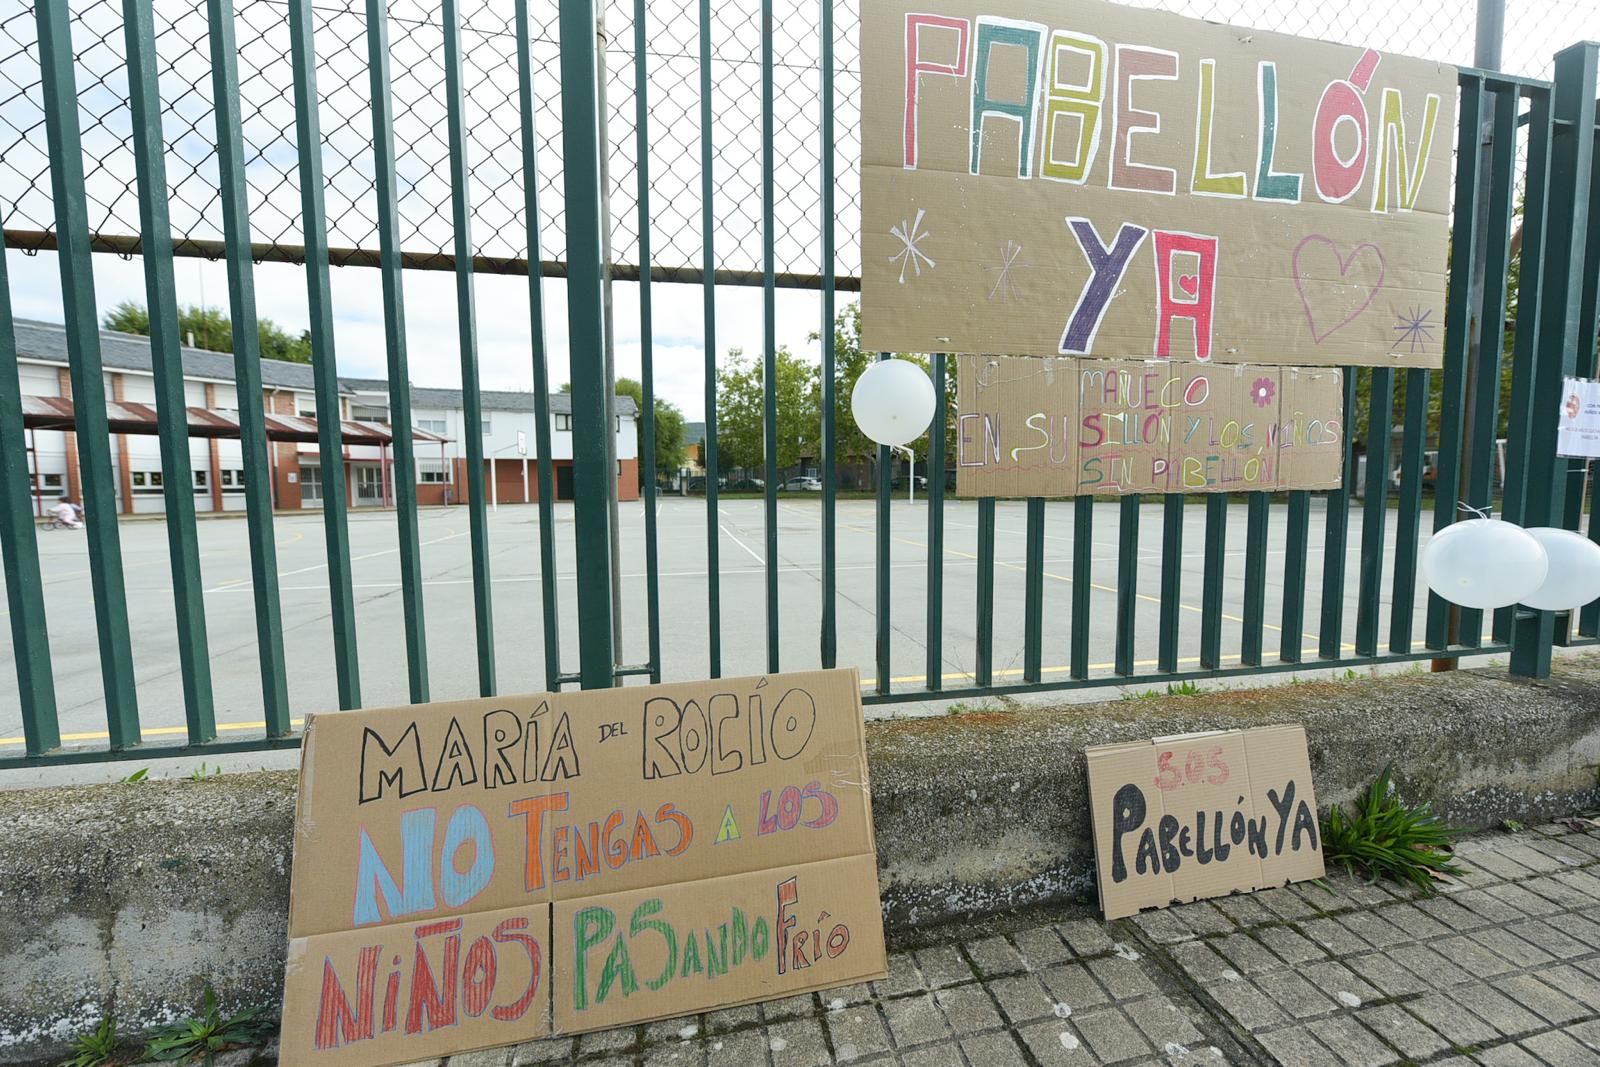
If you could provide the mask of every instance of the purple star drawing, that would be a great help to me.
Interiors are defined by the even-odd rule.
[[[1406,314],[1397,314],[1397,321],[1394,328],[1398,335],[1393,349],[1397,349],[1404,344],[1408,344],[1410,353],[1416,353],[1419,347],[1432,343],[1435,324],[1431,322],[1432,309],[1421,309],[1413,306]]]

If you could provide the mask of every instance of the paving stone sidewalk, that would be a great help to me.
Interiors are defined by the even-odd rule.
[[[447,1067],[503,1067],[555,1063],[700,1067],[801,1067],[833,1063],[914,1067],[1074,1067],[1101,1064],[1280,1064],[1290,1067],[1393,1064],[1600,1065],[1600,830],[1578,823],[1471,838],[1458,851],[1467,873],[1460,884],[1435,898],[1331,876],[1327,888],[1303,885],[1188,905],[1103,924],[1086,907],[927,934],[891,957],[887,980],[688,1018],[451,1057]]]

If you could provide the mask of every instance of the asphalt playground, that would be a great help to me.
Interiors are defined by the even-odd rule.
[[[244,519],[203,520],[196,525],[217,718],[223,737],[243,739],[263,728],[254,603]],[[104,744],[105,712],[86,539],[79,531],[40,531],[39,540],[57,699],[65,744]],[[160,520],[120,524],[140,719],[147,745],[182,741],[184,713],[165,525]],[[293,716],[337,707],[322,517],[315,512],[274,517],[274,526],[288,682]],[[430,698],[438,700],[478,696],[468,512],[453,507],[420,512],[421,549]],[[395,513],[352,512],[349,524],[363,705],[378,706],[408,702]],[[489,517],[497,687],[507,693],[544,688],[538,509],[504,505]],[[702,678],[708,673],[707,510],[704,498],[667,497],[659,502],[660,631],[664,680]],[[765,542],[761,499],[721,501],[718,513],[723,674],[755,674],[766,669]],[[778,506],[779,645],[783,670],[819,666],[822,575],[819,497],[796,493]],[[891,508],[891,679],[896,691],[925,685],[928,511],[924,501],[899,498]],[[837,617],[839,666],[857,666],[866,685],[875,678],[875,503],[843,499],[837,503]],[[949,500],[944,517],[943,686],[970,686],[976,648],[976,505]],[[1021,681],[1024,641],[1025,504],[1003,501],[997,507],[993,668],[997,685]],[[1048,503],[1044,558],[1043,679],[1067,678],[1074,546],[1072,503]],[[1119,503],[1109,500],[1095,504],[1089,656],[1094,675],[1110,675],[1114,651]],[[626,662],[644,662],[648,648],[642,503],[622,505],[623,650]],[[1158,502],[1141,508],[1135,650],[1140,674],[1156,671],[1162,513]],[[1186,507],[1183,552],[1180,670],[1198,669],[1205,508]],[[1243,503],[1229,511],[1222,630],[1224,665],[1237,664],[1243,610],[1246,516]],[[577,669],[575,546],[570,504],[555,511],[562,668]],[[1265,650],[1271,663],[1280,645],[1286,508],[1274,504],[1268,526]],[[0,756],[21,755],[23,735],[10,633],[0,645]],[[1320,614],[1324,504],[1313,501],[1307,574],[1306,655],[1314,658]],[[1361,536],[1359,504],[1352,509],[1345,598],[1344,655],[1353,655]],[[1395,523],[1387,521],[1382,632],[1386,644]],[[1419,639],[1426,597],[1419,595],[1413,607]],[[894,714],[919,706],[886,705],[868,714]]]

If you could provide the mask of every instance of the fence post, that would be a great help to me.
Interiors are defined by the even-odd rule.
[[[1568,477],[1575,468],[1580,478],[1584,469],[1556,456],[1557,419],[1539,416],[1557,411],[1564,377],[1575,374],[1589,216],[1589,198],[1594,158],[1595,93],[1600,45],[1582,42],[1557,53],[1554,82],[1554,128],[1551,149],[1550,182],[1538,336],[1534,348],[1530,387],[1528,457],[1522,520],[1524,526],[1562,525]],[[1541,678],[1549,675],[1556,618],[1552,612],[1518,608],[1514,617],[1510,669],[1514,675]]]
[[[595,51],[596,18],[593,0],[560,0],[560,56],[563,170],[568,258],[568,305],[573,431],[574,501],[581,685],[584,689],[606,687],[614,683],[609,508],[606,478],[616,476],[609,468],[606,435],[615,431],[607,421],[602,290],[602,228],[599,127]]]

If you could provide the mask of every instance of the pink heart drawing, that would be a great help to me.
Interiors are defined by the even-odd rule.
[[[1370,243],[1359,244],[1345,257],[1336,242],[1329,237],[1313,234],[1301,240],[1291,256],[1294,282],[1315,342],[1319,344],[1361,315],[1374,301],[1383,284],[1386,273],[1386,264],[1381,249]],[[1367,280],[1376,265],[1376,280]],[[1307,266],[1302,266],[1303,257],[1312,260]],[[1319,326],[1319,316],[1322,321],[1331,325]],[[1337,265],[1337,275],[1331,270]]]
[[[1198,286],[1198,279],[1197,275],[1180,275],[1177,280],[1179,288],[1187,295],[1193,297],[1197,296]]]

